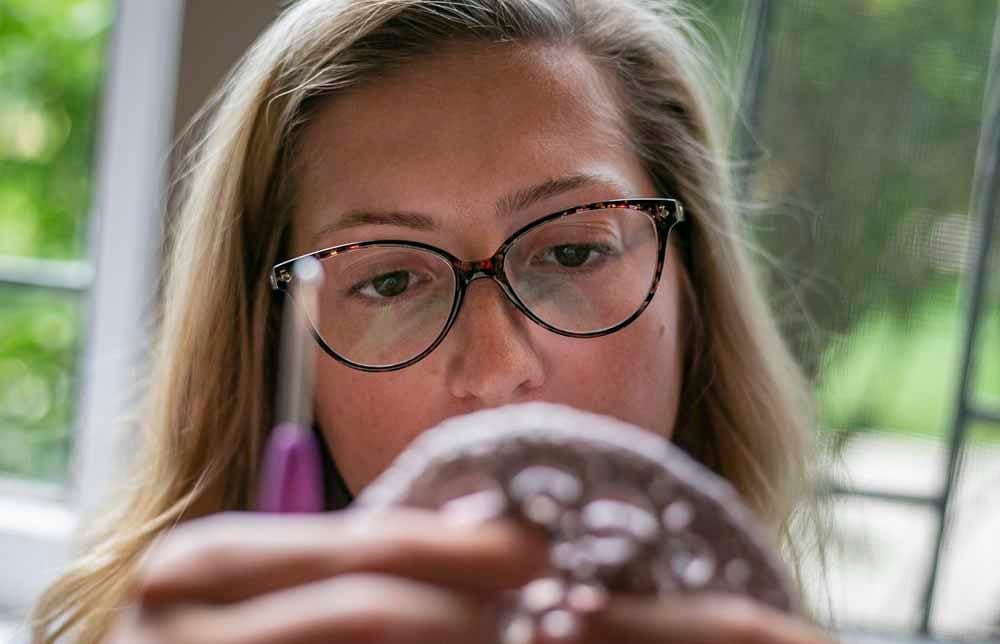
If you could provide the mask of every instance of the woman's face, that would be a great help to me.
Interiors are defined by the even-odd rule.
[[[607,81],[582,54],[562,49],[495,47],[454,47],[327,103],[305,131],[299,165],[297,210],[294,225],[294,250],[303,253],[342,243],[382,238],[400,238],[430,243],[466,260],[489,257],[512,232],[546,214],[590,202],[620,198],[660,196],[629,145]],[[617,333],[589,339],[563,337],[536,325],[515,308],[492,279],[471,283],[456,322],[443,342],[423,360],[396,372],[368,373],[352,369],[319,352],[316,380],[316,417],[348,487],[355,493],[372,481],[417,435],[448,417],[508,403],[543,400],[614,416],[669,437],[673,433],[680,382],[680,270],[676,254],[671,246],[655,298],[640,317]],[[434,224],[420,229],[382,223],[335,228],[348,212],[420,212]],[[509,214],[496,214],[505,197],[556,180],[530,204]]]

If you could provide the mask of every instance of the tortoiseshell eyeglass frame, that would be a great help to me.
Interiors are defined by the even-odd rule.
[[[339,354],[325,342],[315,324],[311,324],[313,337],[329,356],[349,367],[367,372],[383,372],[401,369],[416,363],[431,353],[444,339],[456,320],[467,288],[472,281],[481,278],[491,278],[497,282],[512,304],[532,321],[554,333],[568,337],[589,338],[604,336],[620,330],[638,318],[653,299],[662,273],[670,231],[678,224],[685,221],[683,206],[678,200],[670,198],[635,198],[594,202],[545,215],[519,229],[504,241],[491,257],[479,260],[462,260],[439,248],[425,243],[398,239],[384,239],[347,243],[310,252],[274,265],[269,277],[272,289],[287,293],[292,285],[293,277],[292,265],[300,259],[310,256],[322,261],[331,257],[371,246],[392,247],[408,247],[430,252],[445,260],[453,268],[455,279],[455,292],[450,314],[439,335],[425,350],[415,356],[397,364],[378,366],[356,363]],[[555,220],[588,211],[608,209],[627,209],[644,213],[652,219],[656,230],[658,247],[656,270],[649,290],[643,302],[632,315],[611,327],[584,333],[566,331],[547,323],[535,315],[521,300],[511,286],[504,271],[504,260],[509,249],[517,240],[539,226]]]

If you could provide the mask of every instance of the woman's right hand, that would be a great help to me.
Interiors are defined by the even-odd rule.
[[[496,640],[496,602],[499,592],[520,587],[545,568],[546,550],[544,538],[515,523],[497,521],[474,527],[446,521],[440,513],[397,509],[377,512],[354,510],[318,515],[275,515],[229,513],[188,522],[165,534],[147,554],[139,568],[131,605],[115,625],[106,644],[298,644],[346,642],[493,644]]]

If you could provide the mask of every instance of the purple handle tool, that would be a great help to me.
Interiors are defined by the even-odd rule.
[[[322,468],[319,452],[321,448],[310,430],[290,421],[279,425],[273,429],[266,449],[263,465],[259,503],[259,509],[264,512],[293,513],[322,512],[324,507]]]
[[[281,366],[277,407],[279,421],[270,434],[263,457],[259,481],[258,510],[266,512],[288,513],[319,512],[324,510],[324,489],[320,447],[312,430],[312,387],[314,364],[314,347],[309,321],[316,318],[319,285],[322,280],[322,269],[317,260],[310,256],[296,262],[287,286],[290,290],[283,322]]]

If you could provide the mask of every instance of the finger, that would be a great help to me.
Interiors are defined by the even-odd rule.
[[[115,617],[105,638],[101,640],[103,644],[157,644],[150,636],[149,632],[145,635],[140,635],[141,612],[137,606],[131,604],[121,609]]]
[[[140,641],[177,644],[325,644],[332,642],[390,642],[396,644],[493,644],[496,640],[497,616],[492,604],[473,595],[466,595],[421,582],[381,575],[354,574],[341,576],[263,595],[237,603],[220,606],[178,606],[150,614],[137,634]]]
[[[704,594],[687,596],[679,595],[661,598],[646,598],[623,596],[614,596],[605,611],[589,617],[586,628],[588,642],[629,642],[633,644],[669,644],[677,641],[686,644],[828,644],[833,642],[817,628],[798,618],[787,615],[761,603],[733,595]]]
[[[475,526],[446,524],[439,514],[414,510],[396,510],[389,512],[350,511],[325,515],[290,517],[253,514],[220,515],[179,527],[150,552],[140,569],[137,594],[141,603],[148,606],[180,601],[230,602],[336,575],[357,572],[378,572],[421,580],[472,592],[491,592],[518,587],[537,575],[545,567],[547,548],[542,535],[514,522],[498,521]]]

